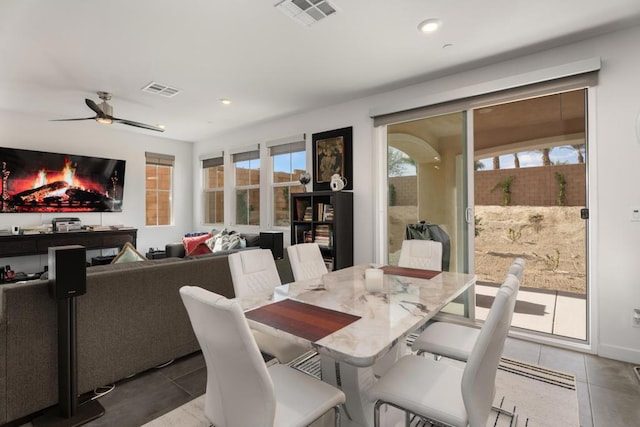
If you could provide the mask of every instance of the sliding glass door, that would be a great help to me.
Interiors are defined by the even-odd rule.
[[[408,228],[423,222],[440,228],[449,239],[443,242],[443,257],[448,271],[467,272],[469,263],[468,236],[469,227],[466,218],[468,199],[468,177],[466,171],[466,114],[462,111],[393,124],[387,126],[387,173],[388,181],[387,232],[388,264],[397,265],[400,249]],[[448,307],[447,311],[468,316],[473,309],[463,297]]]
[[[484,320],[509,263],[516,256],[526,259],[525,272],[512,323],[514,327],[585,341],[587,337],[587,223],[584,218],[587,191],[586,88],[487,106],[474,110],[474,160],[475,216],[478,222],[474,244],[474,270],[478,277],[476,292],[477,319]]]
[[[396,265],[407,228],[422,221],[437,225],[449,236],[450,249],[444,253],[450,271],[476,273],[479,279],[474,294],[468,294],[450,304],[445,311],[481,321],[485,319],[498,286],[502,283],[509,264],[517,257],[523,257],[527,263],[512,325],[527,330],[582,341],[588,340],[587,218],[587,88],[574,86],[571,90],[542,90],[533,87],[534,96],[525,91],[460,103],[455,106],[438,106],[410,112],[399,120],[392,117],[385,122],[387,160],[386,243],[388,263]]]

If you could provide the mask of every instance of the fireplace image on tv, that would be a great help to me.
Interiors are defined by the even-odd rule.
[[[7,213],[32,212],[120,212],[122,207],[125,172],[125,160],[119,160],[0,147],[0,160],[1,172],[0,212]]]

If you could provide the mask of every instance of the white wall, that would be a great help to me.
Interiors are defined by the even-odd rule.
[[[137,247],[144,254],[150,247],[161,248],[168,242],[180,240],[184,233],[190,231],[192,226],[191,208],[193,204],[191,175],[192,143],[159,138],[142,132],[120,130],[119,125],[103,126],[92,121],[74,122],[49,122],[47,118],[40,118],[0,110],[0,146],[77,155],[92,156],[125,160],[126,164],[123,209],[118,213],[66,213],[62,214],[0,213],[0,229],[6,229],[13,225],[28,226],[50,223],[52,218],[66,216],[80,217],[82,224],[98,224],[109,225],[120,224],[138,228]],[[174,226],[145,227],[145,151],[175,155],[174,192]],[[15,271],[35,272],[48,263],[44,256],[5,258],[0,259],[0,265],[10,264]],[[99,251],[90,251],[89,256],[101,255]],[[112,254],[115,250],[104,250],[102,254]]]
[[[308,159],[307,164],[311,165],[311,138],[313,133],[353,126],[353,157],[354,161],[353,178],[354,206],[355,214],[354,227],[355,243],[354,254],[356,263],[370,261],[373,256],[373,242],[371,233],[372,215],[372,198],[371,173],[372,151],[365,141],[371,141],[371,132],[372,122],[367,113],[367,105],[361,101],[352,102],[315,111],[311,114],[304,114],[280,121],[269,123],[232,134],[217,137],[212,141],[196,143],[194,147],[194,168],[199,165],[198,156],[232,147],[240,147],[286,137],[292,135],[306,133]],[[194,191],[195,209],[194,207],[195,224],[201,224],[202,220],[201,191],[196,185]],[[232,227],[237,230],[255,231],[247,228]],[[290,236],[285,232],[285,247]]]
[[[353,125],[355,263],[374,260],[374,199],[372,122],[368,115],[371,110],[388,109],[395,105],[426,105],[467,88],[477,88],[503,78],[593,57],[602,57],[602,66],[595,94],[595,114],[590,117],[593,133],[590,143],[589,176],[591,259],[590,267],[596,338],[594,347],[600,355],[640,364],[640,328],[631,328],[632,308],[640,308],[640,277],[635,270],[640,254],[640,222],[630,222],[630,208],[640,206],[640,192],[635,184],[640,181],[640,144],[634,132],[635,121],[640,109],[640,57],[635,54],[640,36],[640,26],[495,65],[451,75],[447,77],[255,126],[197,143],[193,147],[188,143],[159,138],[145,134],[119,130],[117,126],[105,127],[92,122],[58,123],[14,113],[0,111],[0,146],[122,159],[127,161],[124,208],[122,213],[89,214],[78,215],[84,223],[125,224],[139,229],[138,247],[145,251],[150,247],[162,247],[166,242],[178,240],[186,232],[196,228],[207,229],[202,223],[199,155],[232,147],[267,141],[306,132],[309,148],[312,133]],[[176,156],[174,205],[175,226],[148,228],[144,226],[144,151],[172,154]],[[15,225],[30,225],[49,222],[51,217],[37,214],[0,214],[0,229]],[[15,270],[33,271],[29,263],[46,264],[46,258],[1,258],[0,264],[11,263]]]
[[[636,363],[640,362],[640,328],[631,328],[632,308],[640,308],[640,277],[635,271],[640,254],[640,223],[630,221],[630,207],[640,206],[640,192],[635,184],[640,181],[640,144],[635,135],[635,121],[640,108],[640,57],[635,54],[640,36],[640,26],[490,66],[456,74],[389,92],[255,126],[197,143],[194,148],[194,166],[200,165],[197,160],[200,154],[274,139],[300,133],[306,133],[309,148],[312,133],[349,126],[354,128],[353,149],[354,168],[353,175],[355,210],[355,263],[368,262],[374,260],[374,196],[372,123],[369,117],[369,111],[392,110],[395,105],[404,107],[426,105],[462,93],[490,87],[497,80],[594,57],[602,57],[602,66],[596,91],[595,114],[590,117],[593,132],[590,144],[589,195],[590,199],[591,277],[595,335],[593,348],[603,356]],[[201,220],[200,191],[197,182],[194,188],[194,220],[197,225]]]

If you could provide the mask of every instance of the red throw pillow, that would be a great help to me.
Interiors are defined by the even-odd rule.
[[[200,242],[189,252],[185,255],[190,256],[192,256],[206,254],[212,253],[212,252],[208,245],[204,242]]]
[[[185,248],[186,255],[191,255],[191,252],[201,243],[203,243],[210,238],[211,238],[211,234],[203,234],[203,235],[191,237],[183,237],[183,244]]]

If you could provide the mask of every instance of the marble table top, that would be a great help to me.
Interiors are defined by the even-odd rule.
[[[363,264],[328,273],[321,278],[291,283],[275,288],[272,293],[266,292],[239,299],[243,309],[247,310],[285,299],[290,299],[358,316],[360,319],[313,343],[260,322],[248,320],[251,327],[269,333],[279,335],[314,348],[320,353],[356,366],[370,366],[390,348],[411,332],[423,325],[446,305],[475,283],[475,275],[448,272],[443,272],[430,279],[384,274],[381,289],[370,291],[365,280],[365,269],[377,266]]]

